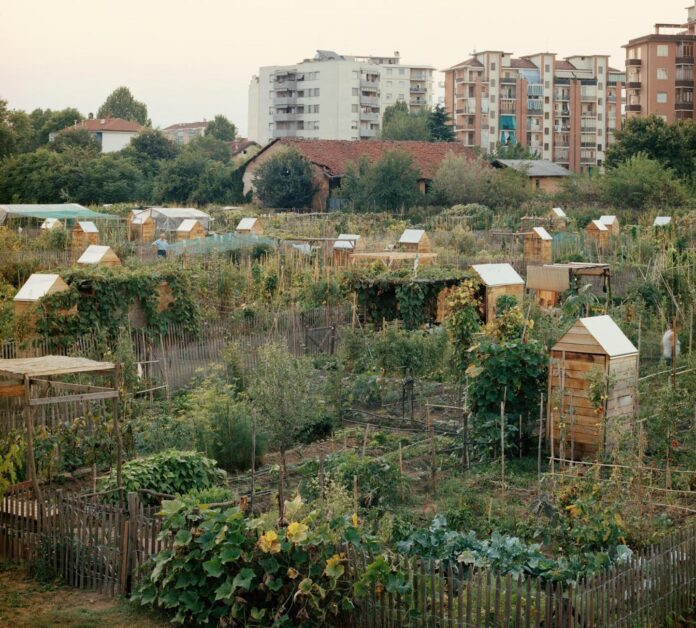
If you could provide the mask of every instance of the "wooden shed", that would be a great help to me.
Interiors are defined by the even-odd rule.
[[[561,263],[527,266],[526,286],[528,290],[534,290],[536,302],[542,307],[548,308],[557,307],[561,294],[571,289],[577,290],[581,286],[581,282],[589,283],[606,293],[607,300],[611,300],[611,270],[609,264],[582,262]]]
[[[20,315],[31,310],[42,297],[69,289],[69,287],[58,274],[51,274],[33,273],[20,289],[14,297],[14,310],[16,315]]]
[[[39,228],[43,231],[49,231],[57,229],[61,229],[63,227],[63,223],[59,219],[55,218],[46,218]]]
[[[535,227],[524,235],[524,260],[525,264],[544,264],[552,262],[552,249],[553,239],[546,229],[542,227]]]
[[[551,418],[547,426],[547,435],[556,456],[563,452],[565,457],[583,458],[611,448],[628,428],[635,406],[638,363],[638,351],[609,315],[580,318],[550,351],[547,416]],[[593,376],[600,377],[609,382],[607,399],[598,408],[591,398],[590,381]]]
[[[207,234],[205,227],[196,219],[184,219],[177,228],[176,233],[176,241],[189,240],[201,238],[205,238]]]
[[[609,229],[599,220],[592,220],[585,228],[585,232],[589,243],[594,243],[598,250],[603,251],[608,247]]]
[[[672,218],[669,216],[657,216],[653,222],[653,227],[663,228],[668,227],[671,225]]]
[[[524,296],[525,282],[510,264],[506,263],[497,264],[478,264],[471,267],[473,271],[477,274],[484,286],[484,322],[488,323],[496,319],[496,300],[503,295],[515,296],[521,306]]]
[[[599,220],[603,224],[606,226],[610,233],[610,235],[617,236],[620,234],[620,224],[617,216],[613,215],[602,215]]]
[[[77,265],[92,266],[105,266],[107,267],[120,266],[121,262],[117,255],[109,246],[103,245],[90,245],[83,253],[77,261]]]
[[[340,234],[333,244],[332,250],[333,262],[336,265],[348,265],[350,262],[350,258],[353,253],[364,250],[364,242],[358,234]]]
[[[421,229],[405,229],[398,242],[400,251],[424,253],[431,253],[431,243],[425,231]]]
[[[236,233],[242,235],[263,235],[263,226],[260,220],[254,217],[245,217],[239,222],[235,230]]]
[[[563,209],[559,207],[555,207],[550,210],[548,216],[550,220],[552,228],[555,230],[563,230],[567,227],[568,219],[566,214]]]
[[[127,233],[129,241],[134,241],[150,243],[156,239],[156,223],[149,210],[132,210],[127,219]]]
[[[90,244],[100,244],[100,234],[95,224],[90,221],[78,221],[71,231],[72,251],[74,257],[78,257]]]

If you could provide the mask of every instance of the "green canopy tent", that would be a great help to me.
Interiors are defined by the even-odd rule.
[[[66,220],[72,219],[77,220],[119,220],[118,216],[110,214],[105,214],[93,211],[78,204],[67,203],[69,204],[0,204],[0,225],[4,225],[9,218],[34,218],[44,220],[50,218]]]

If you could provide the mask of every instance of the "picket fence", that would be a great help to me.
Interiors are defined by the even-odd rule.
[[[390,564],[393,573],[403,574],[407,586],[400,594],[384,588],[384,583],[376,583],[366,597],[356,600],[356,611],[346,623],[360,628],[479,628],[483,627],[508,628],[601,628],[663,625],[690,614],[696,600],[696,527],[682,529],[602,573],[566,585],[520,575],[499,575],[455,561],[436,561],[417,557],[394,559]],[[110,595],[128,595],[137,585],[143,573],[142,564],[165,547],[155,506],[146,506],[138,493],[129,493],[125,503],[111,504],[88,497],[58,491],[45,495],[40,509],[28,482],[10,487],[3,497],[0,513],[0,558],[13,561],[37,561],[50,568],[69,585]],[[348,574],[358,580],[374,557],[348,548]]]

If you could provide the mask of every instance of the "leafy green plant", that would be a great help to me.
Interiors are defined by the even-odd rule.
[[[221,484],[225,479],[226,473],[217,467],[215,461],[193,451],[168,450],[143,458],[130,461],[124,464],[122,469],[123,487],[126,492],[136,492],[142,489],[173,495],[186,493],[195,489],[205,489]],[[112,474],[99,482],[99,491],[107,491],[116,488],[116,476]]]
[[[179,499],[163,503],[163,539],[169,548],[157,554],[147,567],[147,576],[133,597],[134,601],[162,609],[171,614],[173,623],[198,625],[291,626],[308,627],[331,624],[352,611],[354,606],[348,587],[347,558],[336,548],[348,543],[359,548],[370,542],[353,523],[342,517],[328,523],[309,518],[290,522],[286,528],[266,529],[261,521],[247,519],[237,507],[223,509],[198,509]]]

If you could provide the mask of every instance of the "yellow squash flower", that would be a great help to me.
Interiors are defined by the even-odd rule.
[[[307,538],[308,526],[302,523],[298,522],[293,522],[288,525],[287,531],[287,537],[291,542],[296,543],[300,543]]]
[[[276,531],[270,530],[260,537],[257,543],[258,548],[263,552],[273,554],[281,552],[281,546]]]

